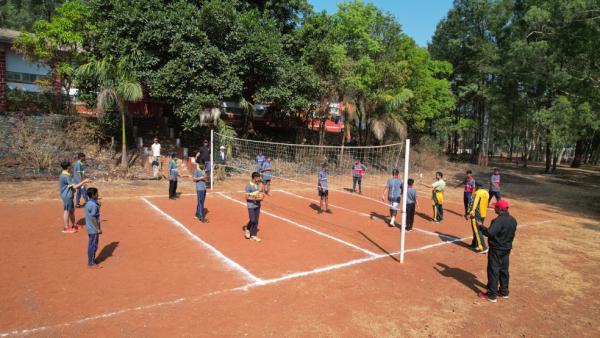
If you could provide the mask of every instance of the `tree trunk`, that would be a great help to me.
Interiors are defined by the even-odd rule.
[[[511,128],[510,137],[510,142],[508,158],[509,161],[512,161],[513,154],[514,148],[514,140],[515,134],[514,136],[515,124],[515,115],[516,107],[514,102],[513,101],[512,108]]]
[[[122,104],[120,108],[121,112],[122,128],[122,153],[121,168],[125,171],[127,171],[128,163],[127,156],[126,135],[126,122],[124,108]]]
[[[559,166],[562,162],[562,159],[566,150],[567,149],[563,146],[558,154],[556,162]]]
[[[573,160],[571,166],[573,168],[578,168],[580,167],[582,162],[582,158],[584,154],[584,147],[585,149],[584,141],[585,140],[581,139],[576,142],[575,152]]]
[[[557,168],[557,164],[559,157],[559,153],[556,151],[554,151],[553,154],[552,168],[551,171],[552,173],[556,173]],[[562,154],[562,151],[561,152]]]
[[[547,141],[545,147],[545,173],[549,173],[551,168],[552,157],[551,142],[549,141]]]

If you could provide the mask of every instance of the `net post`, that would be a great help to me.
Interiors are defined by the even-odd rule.
[[[410,139],[406,139],[405,154],[404,173],[403,182],[402,210],[401,234],[400,253],[400,263],[404,262],[405,241],[406,223],[406,216],[407,218],[406,209],[408,181],[409,158],[410,148]]]
[[[211,129],[210,140],[210,190],[212,191],[214,188],[214,129]]]

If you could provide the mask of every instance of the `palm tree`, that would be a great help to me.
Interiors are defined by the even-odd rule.
[[[139,101],[143,96],[143,90],[140,82],[136,79],[132,70],[131,61],[127,58],[122,58],[117,61],[111,57],[106,57],[100,60],[94,60],[87,63],[78,68],[76,74],[82,77],[96,80],[99,87],[97,98],[97,111],[100,116],[105,113],[107,109],[114,107],[119,111],[122,125],[122,156],[121,167],[126,172],[128,165],[126,139],[126,121],[125,116],[126,112],[125,101]]]

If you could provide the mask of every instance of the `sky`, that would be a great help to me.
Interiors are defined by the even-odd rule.
[[[419,46],[426,47],[428,42],[430,42],[438,22],[445,17],[448,11],[452,6],[453,0],[363,0],[373,4],[383,11],[391,13],[402,26],[404,32],[415,40]],[[313,6],[315,11],[319,11],[326,10],[330,15],[337,11],[337,3],[344,2],[337,0],[308,0]]]

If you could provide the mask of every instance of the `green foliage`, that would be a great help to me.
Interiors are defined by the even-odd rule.
[[[56,14],[49,20],[38,20],[33,25],[33,33],[25,32],[15,39],[13,48],[26,58],[42,64],[47,64],[51,69],[53,79],[59,79],[65,92],[69,93],[72,83],[76,65],[85,61],[86,57],[85,47],[88,36],[94,28],[89,22],[91,12],[88,7],[77,1],[63,3],[62,7],[56,8]]]
[[[0,27],[8,28],[25,31],[30,31],[36,21],[41,20],[50,20],[55,11],[55,9],[65,2],[65,0],[46,0],[42,1],[36,0],[8,0],[0,2]]]

